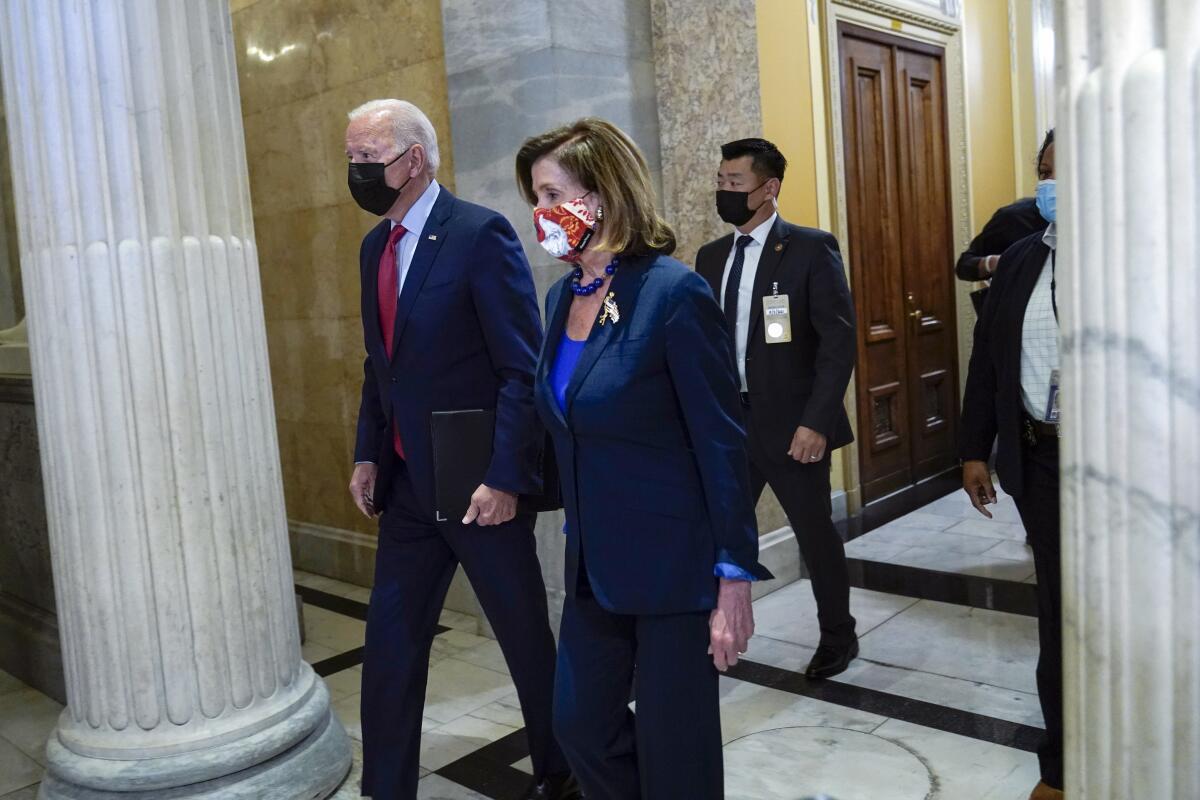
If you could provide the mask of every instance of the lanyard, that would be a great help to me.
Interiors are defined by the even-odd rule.
[[[1056,248],[1051,248],[1052,264],[1052,280],[1051,285],[1052,301],[1052,305],[1057,325],[1058,321],[1058,312],[1056,300]]]

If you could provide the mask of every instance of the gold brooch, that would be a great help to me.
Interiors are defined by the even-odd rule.
[[[610,291],[603,302],[603,311],[597,323],[602,327],[607,321],[611,321],[614,325],[618,323],[620,319],[620,312],[615,300],[615,294]]]

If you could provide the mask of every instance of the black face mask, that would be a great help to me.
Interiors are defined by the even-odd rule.
[[[751,210],[748,206],[748,196],[763,186],[768,181],[765,181],[753,190],[745,191],[717,190],[716,195],[716,204],[718,213],[722,220],[734,226],[741,226],[750,221],[762,206]]]
[[[399,188],[392,188],[386,184],[385,169],[400,159],[410,150],[411,146],[390,162],[349,163],[348,168],[348,186],[353,197],[360,207],[374,215],[381,216],[391,208],[412,177]]]

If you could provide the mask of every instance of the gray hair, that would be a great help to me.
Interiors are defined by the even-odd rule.
[[[370,115],[379,114],[392,123],[394,142],[400,152],[414,144],[420,144],[426,153],[427,173],[430,177],[436,177],[440,162],[440,158],[436,132],[427,116],[415,105],[407,101],[396,99],[379,99],[366,102],[350,112],[348,116],[351,121]]]

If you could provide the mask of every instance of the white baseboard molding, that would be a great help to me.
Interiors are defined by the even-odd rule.
[[[4,592],[0,592],[0,668],[61,703],[66,703],[65,683],[57,619],[55,615]]]

